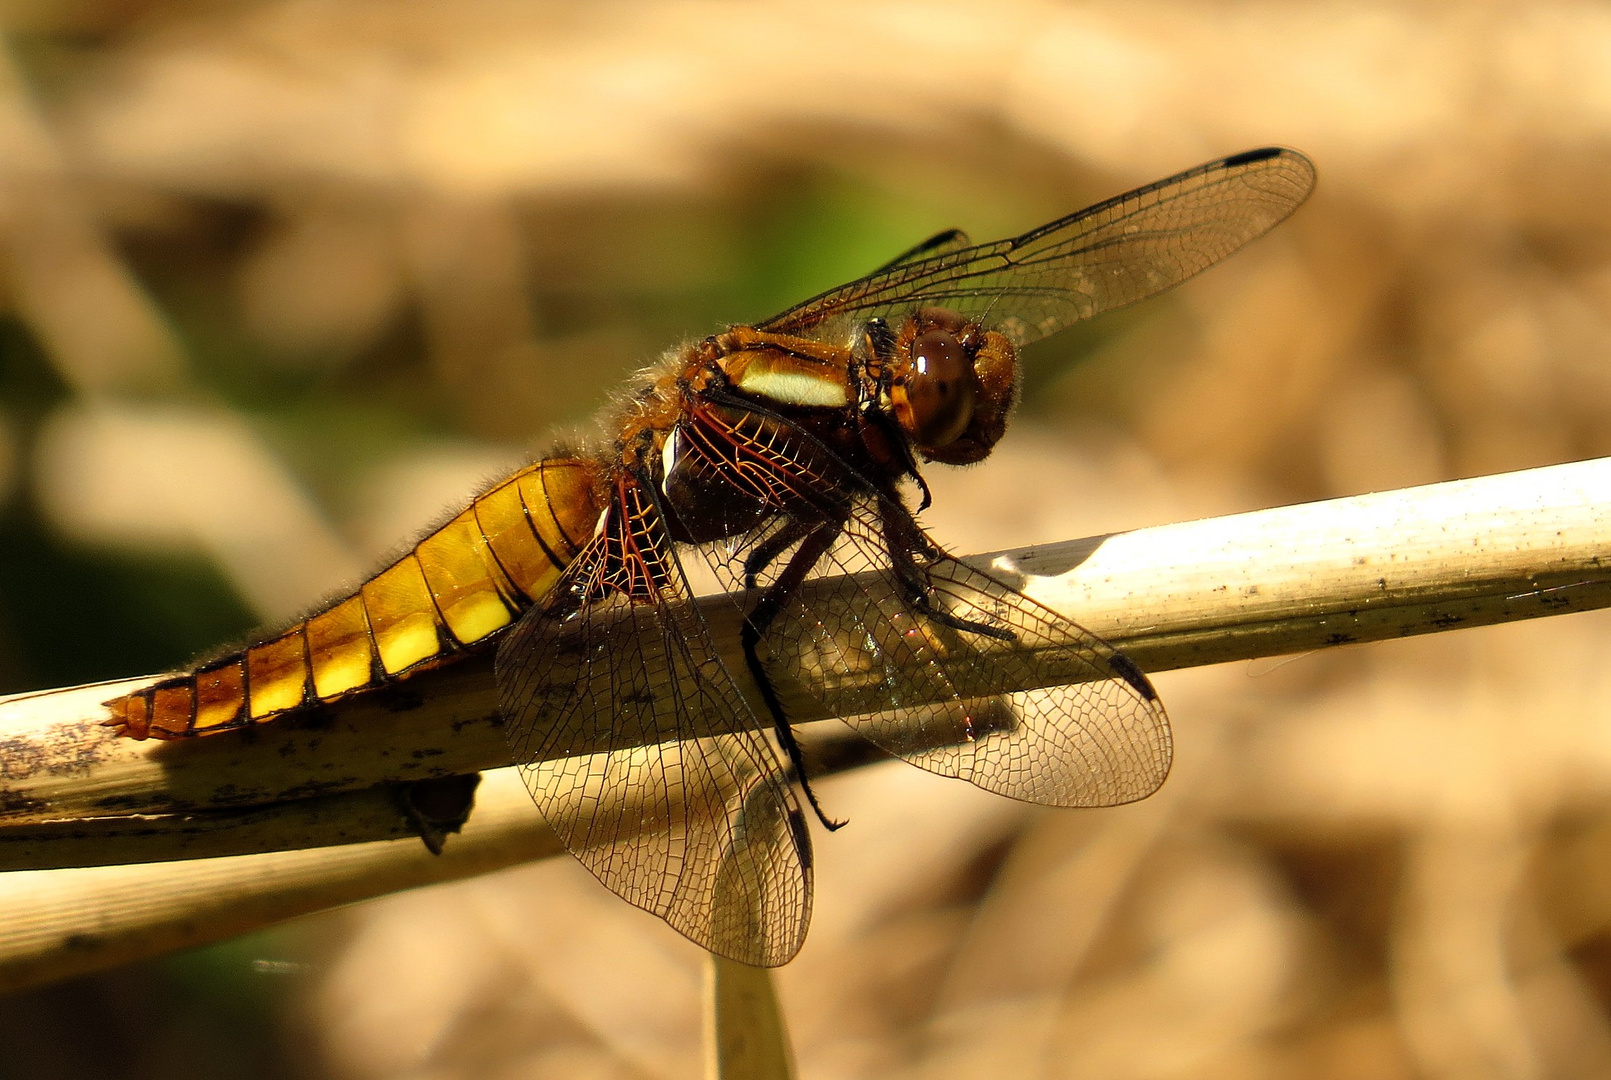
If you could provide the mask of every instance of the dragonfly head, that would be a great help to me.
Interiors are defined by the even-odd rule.
[[[905,434],[925,459],[950,464],[968,464],[985,458],[1003,433],[1018,390],[1016,351],[1006,336],[985,330],[956,311],[938,307],[925,307],[904,322],[895,335],[892,361],[888,366],[887,396],[890,410]]]

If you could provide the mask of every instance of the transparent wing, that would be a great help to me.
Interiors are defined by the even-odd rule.
[[[811,907],[811,860],[808,834],[793,790],[774,750],[722,664],[690,595],[655,508],[628,482],[609,512],[614,520],[577,556],[549,603],[528,612],[500,645],[495,663],[500,704],[514,758],[538,807],[570,851],[607,887],[711,951],[753,966],[775,966],[790,960],[803,942]]]
[[[931,258],[967,247],[971,242],[969,235],[960,229],[951,228],[935,234],[877,268],[868,276],[876,276],[908,263]]]
[[[953,250],[938,242],[932,255],[918,247],[880,270],[803,303],[758,326],[765,331],[839,340],[853,325],[878,315],[895,322],[923,305],[944,305],[1007,334],[1020,344],[1042,338],[1073,323],[1159,293],[1217,263],[1291,214],[1311,192],[1316,174],[1308,158],[1292,150],[1268,147],[1221,159],[1098,204],[1015,238]]]
[[[1057,806],[1108,806],[1140,799],[1156,790],[1170,771],[1172,744],[1166,715],[1148,680],[1128,659],[1090,632],[990,576],[939,552],[904,508],[847,470],[794,469],[766,452],[780,443],[772,427],[753,415],[740,419],[723,441],[737,447],[746,478],[771,477],[754,492],[788,511],[742,537],[701,549],[721,584],[742,593],[747,616],[767,597],[783,603],[757,648],[764,670],[785,701],[804,695],[884,749],[916,765],[1016,799]],[[802,588],[776,590],[787,581],[818,553]],[[830,452],[796,429],[791,438],[820,458]],[[704,413],[702,423],[717,424],[722,417]]]
[[[827,711],[844,717],[870,741],[926,770],[966,780],[983,789],[1023,801],[1056,806],[1109,806],[1145,798],[1165,781],[1172,759],[1172,740],[1164,709],[1147,679],[1128,659],[1090,632],[994,578],[937,551],[916,552],[908,570],[896,572],[876,513],[863,506],[850,521],[842,542],[823,559],[823,572],[850,575],[791,605],[766,638],[769,665],[799,669]],[[914,584],[923,600],[913,602]]]

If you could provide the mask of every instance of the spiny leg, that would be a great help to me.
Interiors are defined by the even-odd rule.
[[[757,578],[786,550],[822,524],[820,520],[810,521],[791,516],[787,518],[782,526],[756,546],[745,559],[743,564],[744,584],[746,589],[754,588]]]
[[[771,714],[776,732],[812,808],[825,828],[835,832],[847,822],[828,819],[808,780],[800,747],[793,733],[775,689],[766,674],[757,652],[759,641],[795,594],[814,565],[833,545],[842,530],[842,523],[829,521],[820,523],[804,534],[804,539],[779,576],[766,590],[745,619],[741,632],[741,642],[747,665]]]
[[[910,517],[902,517],[893,504],[887,501],[881,506],[880,514],[885,546],[896,581],[905,593],[905,600],[914,610],[941,625],[957,631],[975,634],[1002,641],[1014,641],[1017,637],[1012,631],[959,617],[937,607],[930,598],[928,585],[915,561],[917,555],[932,559],[941,555],[926,538]]]

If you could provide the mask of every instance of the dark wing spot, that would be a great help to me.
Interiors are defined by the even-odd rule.
[[[1148,702],[1157,700],[1156,694],[1148,679],[1132,661],[1121,653],[1116,652],[1108,658],[1108,663],[1111,668],[1142,695]]]
[[[796,806],[788,811],[788,822],[793,842],[800,857],[802,866],[807,870],[812,869],[813,857],[807,826],[802,811]]]
[[[1224,166],[1236,166],[1266,160],[1278,156],[1284,152],[1280,147],[1267,147],[1242,152],[1228,157],[1223,160]]]

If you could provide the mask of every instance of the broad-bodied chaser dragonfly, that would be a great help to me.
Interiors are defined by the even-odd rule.
[[[957,230],[938,235],[870,274],[752,326],[742,325],[673,351],[634,380],[607,418],[610,445],[556,453],[505,478],[353,593],[275,636],[109,703],[112,725],[132,738],[183,738],[255,725],[491,648],[509,743],[535,802],[566,845],[609,888],[712,951],[751,965],[782,965],[801,947],[812,902],[812,849],[798,792],[831,829],[809,785],[782,691],[806,694],[881,748],[918,766],[1017,799],[1055,806],[1110,806],[1149,796],[1169,773],[1173,745],[1165,713],[1145,674],[1102,640],[987,574],[949,557],[919,527],[903,487],[927,494],[918,465],[980,462],[1003,434],[1018,389],[1017,349],[1081,320],[1162,292],[1218,262],[1289,216],[1311,192],[1315,171],[1304,155],[1272,147],[1213,161],[1006,240],[974,246]],[[765,710],[753,709],[722,660],[688,582],[693,559],[708,564],[720,584],[740,597],[741,652]]]

